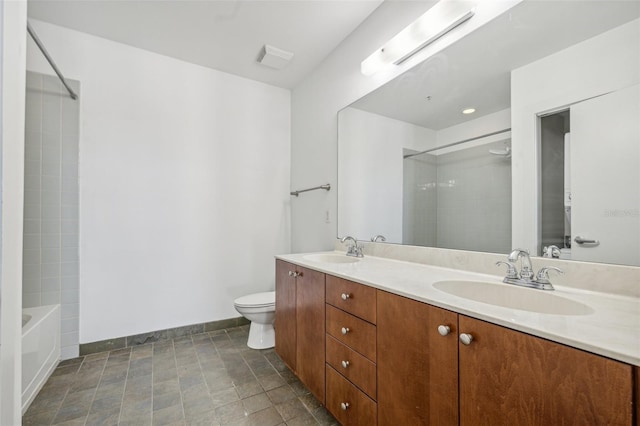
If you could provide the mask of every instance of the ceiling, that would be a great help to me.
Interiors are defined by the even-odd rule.
[[[356,108],[432,129],[439,130],[510,107],[510,71],[637,18],[640,14],[640,1],[591,0],[579,1],[548,1],[526,0],[486,25],[351,105]],[[462,109],[470,107],[476,108],[477,113],[469,115],[461,114]]]
[[[261,0],[248,1],[204,0],[141,0],[28,0],[29,17],[214,69],[285,88],[292,88],[306,76],[381,4],[383,0],[293,0],[283,1]],[[264,43],[294,53],[294,57],[284,69],[276,70],[257,63],[257,57]]]

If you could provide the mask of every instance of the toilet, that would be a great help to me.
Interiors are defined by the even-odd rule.
[[[234,308],[247,319],[251,322],[247,346],[253,349],[265,349],[274,347],[275,343],[275,336],[273,324],[275,316],[275,291],[251,294],[238,298],[234,301]]]

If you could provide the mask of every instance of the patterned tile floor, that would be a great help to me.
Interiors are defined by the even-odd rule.
[[[255,425],[263,426],[282,425],[336,425],[336,421],[305,388],[272,350],[251,350],[246,345],[248,325],[230,329],[178,338],[171,340],[91,355],[64,361],[56,369],[23,417],[23,425]]]

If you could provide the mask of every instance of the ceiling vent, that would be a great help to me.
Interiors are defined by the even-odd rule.
[[[259,54],[257,61],[262,64],[269,67],[276,69],[282,69],[287,65],[294,55],[293,53],[268,45],[264,45]]]

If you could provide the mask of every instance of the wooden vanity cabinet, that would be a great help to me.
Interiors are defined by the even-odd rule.
[[[276,303],[275,326],[275,351],[298,377],[301,381],[321,403],[325,404],[325,274],[282,261],[276,260]]]
[[[378,290],[377,299],[377,333],[378,415],[378,425],[435,425],[442,426],[458,424],[458,346],[457,333],[458,314],[410,299]],[[449,327],[448,335],[443,336],[437,331],[439,326]]]
[[[635,390],[634,388],[635,396],[634,402],[635,410],[635,418],[636,424],[640,423],[640,366],[634,366],[634,376]]]
[[[276,352],[320,402],[344,425],[464,425],[633,425],[640,420],[640,368],[514,330],[472,318],[407,298],[304,268],[278,260],[276,264]],[[462,333],[471,336],[471,340],[460,339]]]
[[[296,312],[296,277],[292,276],[291,272],[295,271],[297,266],[280,260],[276,260],[276,292],[275,319],[274,323],[275,331],[275,351],[283,361],[292,371],[296,372],[296,331],[297,327]]]
[[[459,332],[470,334],[474,338],[469,345],[459,343],[459,371],[460,425],[506,424],[539,425],[631,425],[633,420],[633,376],[632,366],[557,343],[465,316],[459,315]]]
[[[435,307],[416,301],[378,290],[377,303],[377,330],[378,424],[383,425],[550,425],[633,425],[634,367],[617,361]],[[458,337],[463,333],[473,337],[467,346]],[[449,326],[448,334],[442,336],[438,330],[439,325]]]
[[[326,408],[343,426],[373,426],[377,424],[376,336],[376,289],[343,279],[327,275],[326,280]]]

